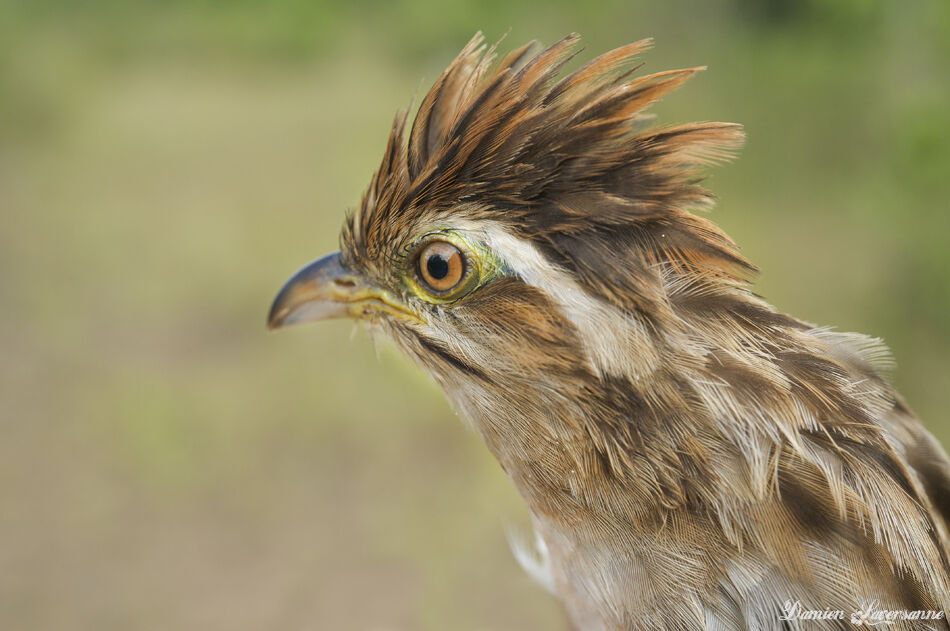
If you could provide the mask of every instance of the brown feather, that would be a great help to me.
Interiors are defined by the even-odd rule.
[[[755,269],[716,225],[694,213],[711,207],[712,197],[700,184],[701,168],[729,159],[743,141],[739,125],[711,122],[644,130],[644,110],[701,70],[693,67],[629,79],[635,58],[651,45],[648,39],[619,48],[558,79],[579,38],[573,34],[533,56],[522,46],[491,70],[492,51],[477,34],[426,94],[406,139],[406,115],[397,116],[382,161],[360,206],[345,224],[342,241],[345,264],[420,313],[418,321],[382,318],[376,324],[434,376],[483,438],[525,499],[547,552],[543,580],[563,600],[578,629],[793,629],[802,625],[778,619],[786,602],[800,601],[805,608],[853,610],[874,599],[885,609],[942,609],[950,607],[950,460],[882,376],[887,352],[876,340],[822,329],[778,312],[746,287]],[[495,275],[455,302],[427,301],[410,290],[411,250],[421,235],[444,231],[461,234],[494,262]],[[944,618],[925,623],[897,621],[890,629],[950,628]],[[850,628],[850,622],[835,620],[821,628]]]

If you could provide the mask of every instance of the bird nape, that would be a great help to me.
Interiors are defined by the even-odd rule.
[[[346,218],[339,250],[303,268],[281,289],[270,312],[269,327],[339,316],[355,317],[388,336],[439,383],[457,410],[470,420],[527,503],[540,544],[534,573],[562,600],[577,630],[708,629],[850,628],[852,611],[892,616],[890,629],[950,628],[942,612],[950,606],[950,464],[945,453],[881,374],[889,355],[877,339],[820,328],[778,312],[747,288],[754,268],[716,225],[693,213],[711,206],[711,195],[699,184],[700,169],[730,157],[744,138],[739,125],[712,122],[650,128],[644,110],[701,68],[634,76],[633,60],[650,45],[643,40],[604,54],[570,74],[561,72],[579,39],[572,35],[537,54],[529,43],[496,62],[478,34],[453,61],[424,98],[410,126],[407,111],[396,116],[383,158],[357,210]],[[821,623],[808,620],[808,613],[827,612]]]

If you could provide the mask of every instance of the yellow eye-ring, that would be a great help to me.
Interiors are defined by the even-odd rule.
[[[469,263],[462,251],[455,245],[446,241],[433,241],[426,245],[420,253],[416,264],[418,276],[424,288],[437,296],[443,296],[451,293],[465,282],[470,274]]]

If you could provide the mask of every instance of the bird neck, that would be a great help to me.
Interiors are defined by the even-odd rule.
[[[461,388],[457,383],[445,388],[458,411],[471,422],[525,500],[534,517],[554,519],[566,526],[578,527],[591,520],[635,521],[641,524],[661,522],[664,509],[684,503],[686,471],[672,467],[677,450],[671,448],[673,438],[665,433],[660,419],[651,401],[659,390],[667,397],[676,393],[676,385],[669,382],[666,374],[632,379],[590,375],[556,382],[513,383],[503,392],[493,389],[490,393],[473,383]]]

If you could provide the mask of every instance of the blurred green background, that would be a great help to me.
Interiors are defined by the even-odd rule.
[[[0,1],[0,569],[0,628],[15,630],[499,630],[566,629],[556,603],[518,570],[507,549],[505,531],[526,524],[520,502],[487,452],[422,374],[389,349],[376,354],[364,333],[341,321],[267,335],[264,315],[279,285],[301,264],[335,247],[343,212],[356,203],[381,154],[392,115],[423,90],[477,29],[494,41],[510,28],[509,47],[534,37],[547,44],[574,30],[585,37],[584,59],[647,35],[657,38],[644,71],[708,63],[709,69],[656,108],[662,122],[716,119],[745,123],[750,140],[738,162],[712,171],[708,182],[721,199],[713,216],[764,271],[756,289],[782,309],[810,321],[884,337],[898,359],[897,384],[928,425],[949,445],[950,365],[950,3],[807,0],[579,3],[556,0],[533,6],[505,1],[332,3],[325,1]]]

